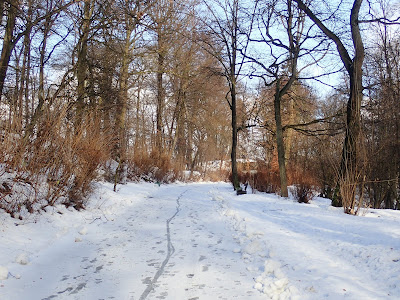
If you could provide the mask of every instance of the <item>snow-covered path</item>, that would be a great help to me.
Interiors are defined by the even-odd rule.
[[[134,186],[121,188],[120,196],[131,197],[134,201],[122,211],[110,211],[106,209],[103,215],[88,216],[87,211],[83,213],[85,220],[76,224],[68,224],[55,234],[53,241],[45,247],[41,246],[37,254],[30,251],[19,250],[22,254],[26,253],[31,260],[27,266],[21,265],[10,266],[11,276],[18,274],[19,280],[12,278],[3,282],[0,291],[0,299],[14,300],[37,299],[209,299],[263,299],[258,291],[253,288],[254,281],[238,253],[233,253],[236,244],[231,234],[227,234],[227,226],[216,208],[216,203],[211,201],[210,195],[204,193],[204,185],[200,188],[175,185],[157,187],[151,184],[140,197],[136,194]],[[10,255],[18,256],[18,252]]]
[[[112,192],[112,185],[99,183],[97,193],[88,204],[87,210],[78,212],[61,206],[49,209],[40,216],[32,215],[22,221],[12,219],[0,210],[0,300],[100,299],[145,300],[157,299],[178,300],[250,299],[333,300],[351,299],[355,300],[400,299],[400,211],[370,210],[360,217],[345,215],[340,208],[329,207],[329,200],[318,198],[308,205],[266,194],[252,194],[236,196],[229,185],[224,183],[155,185],[147,183],[122,185],[117,193]]]

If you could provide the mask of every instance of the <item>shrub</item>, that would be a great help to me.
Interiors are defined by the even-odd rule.
[[[164,183],[169,183],[175,181],[179,176],[179,171],[177,167],[173,165],[171,161],[167,155],[154,151],[149,154],[146,152],[135,153],[135,154],[128,158],[127,162],[128,166],[128,179],[135,181],[141,180],[153,182],[157,181]]]
[[[294,199],[298,201],[300,203],[309,203],[314,197],[314,195],[313,190],[311,185],[306,183],[295,184],[293,191],[293,195]]]
[[[261,162],[257,162],[255,170],[240,171],[238,172],[239,182],[244,183],[248,183],[254,191],[256,190],[260,192],[275,193],[279,191],[280,186],[279,171]],[[232,174],[230,173],[228,178],[231,183],[232,181]]]
[[[288,170],[289,176],[289,184],[293,185],[292,194],[295,200],[301,203],[309,203],[314,197],[315,186],[318,186],[316,178],[311,175],[309,171],[296,167],[291,166]]]
[[[72,130],[72,126],[64,123],[66,110],[45,112],[37,124],[37,130],[30,136],[25,136],[9,132],[3,135],[5,143],[1,143],[0,150],[4,154],[0,164],[3,175],[0,171],[0,185],[5,188],[0,190],[0,207],[14,216],[39,210],[47,206],[60,203],[80,209],[85,206],[86,197],[90,194],[92,181],[97,177],[97,167],[109,156],[107,137],[100,132],[98,124],[91,115],[86,118],[89,122],[82,124],[82,130]]]
[[[259,168],[255,173],[250,176],[250,184],[252,187],[254,189],[261,192],[272,193],[276,193],[279,191],[280,187],[280,183],[279,174],[273,170],[269,170],[265,168]]]

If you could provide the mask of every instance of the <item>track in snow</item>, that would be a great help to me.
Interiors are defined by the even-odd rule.
[[[180,200],[183,195],[186,191],[185,191],[176,199],[177,207],[176,205],[176,210],[173,216],[169,218],[166,222],[167,244],[167,255],[161,266],[156,273],[154,277],[145,290],[139,299],[142,300],[146,299],[150,292],[154,289],[154,285],[162,274],[170,258],[173,254],[175,251],[175,249],[172,243],[171,239],[170,226],[170,222],[176,217],[180,210]]]
[[[253,289],[254,281],[239,253],[234,253],[237,244],[224,217],[220,215],[218,204],[207,190],[212,189],[214,185],[171,185],[158,187],[154,185],[132,185],[122,186],[118,194],[112,193],[112,187],[101,191],[100,203],[107,199],[109,206],[72,214],[66,213],[53,223],[42,222],[33,226],[30,235],[42,238],[47,226],[54,227],[53,236],[44,247],[33,253],[28,253],[31,261],[28,265],[9,268],[11,273],[21,275],[20,279],[13,278],[2,282],[0,288],[1,300],[22,300],[31,299],[52,300],[56,299],[81,300],[119,299],[140,300],[163,299],[167,300],[186,299],[263,299],[258,291]]]

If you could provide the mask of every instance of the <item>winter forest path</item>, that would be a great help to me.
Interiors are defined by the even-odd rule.
[[[212,200],[212,195],[204,194],[204,187],[174,185],[170,186],[153,187],[146,196],[126,207],[125,211],[114,215],[113,219],[107,218],[94,218],[78,233],[71,230],[61,236],[36,256],[24,270],[19,280],[8,280],[0,291],[5,293],[0,299],[17,300],[83,299],[87,300],[114,299],[144,300],[157,299],[262,299],[261,294],[253,288],[254,282],[239,253],[233,253],[237,245],[224,218],[218,211],[218,203]],[[134,194],[136,190],[122,187],[120,193],[127,197]]]

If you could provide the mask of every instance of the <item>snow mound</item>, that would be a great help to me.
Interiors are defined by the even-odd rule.
[[[263,251],[264,249],[260,243],[259,241],[255,240],[251,242],[244,248],[244,252],[251,255],[259,253]]]
[[[80,235],[86,235],[88,231],[89,230],[85,227],[83,227],[79,232]]]
[[[30,260],[27,254],[25,253],[21,253],[16,257],[15,262],[22,265],[26,265],[28,264]]]
[[[6,267],[0,266],[0,280],[4,280],[8,278],[8,273],[9,275],[8,269]]]

